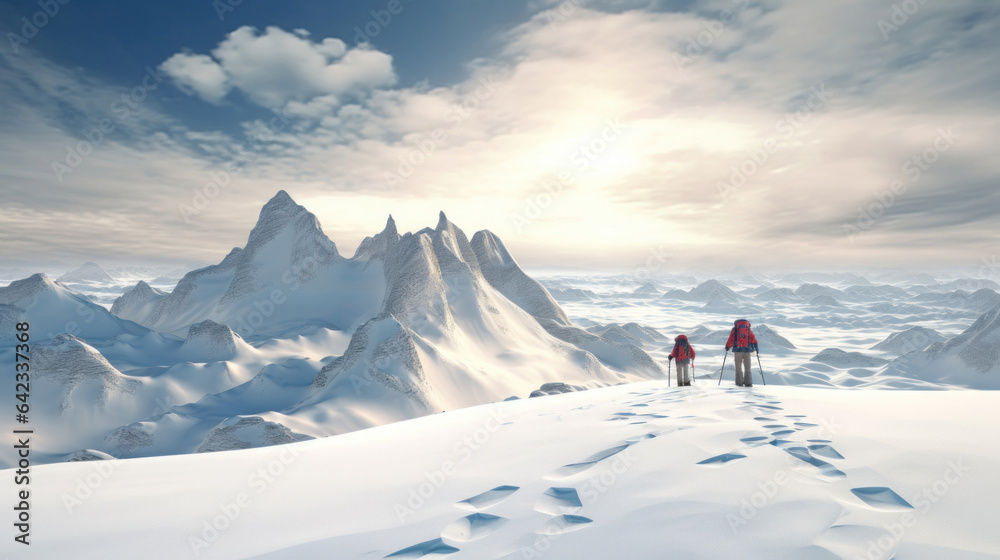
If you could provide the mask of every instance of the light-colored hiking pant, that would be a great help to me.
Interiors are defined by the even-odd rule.
[[[691,371],[691,360],[675,360],[677,368],[677,382],[679,386],[683,384],[690,383],[691,379],[690,377]]]
[[[736,385],[751,386],[752,384],[751,359],[751,353],[747,352],[734,352],[734,356],[736,375]]]

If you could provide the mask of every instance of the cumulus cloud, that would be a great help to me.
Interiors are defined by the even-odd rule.
[[[246,25],[233,31],[212,51],[212,55],[181,53],[175,54],[160,66],[185,91],[193,92],[207,101],[217,102],[233,88],[238,89],[253,102],[272,109],[281,108],[292,102],[302,114],[312,114],[317,107],[323,106],[343,95],[363,94],[377,88],[390,86],[396,82],[391,56],[366,46],[349,49],[341,39],[327,38],[317,42],[310,39],[308,32],[300,29],[290,33],[277,27],[267,27],[263,32]],[[304,110],[316,98],[322,98],[321,102]]]

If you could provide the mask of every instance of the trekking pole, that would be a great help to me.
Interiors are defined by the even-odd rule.
[[[726,360],[728,356],[728,350],[727,350],[724,356],[724,361],[722,367],[720,371],[720,376],[719,380],[718,385],[721,386],[722,376],[723,378]]]
[[[672,360],[668,360],[668,389],[671,385],[671,372]]]
[[[696,382],[696,373],[694,360],[692,360],[691,365],[692,370],[691,375],[692,382]]]
[[[756,353],[759,368],[763,383],[766,387],[766,380],[764,377],[764,373],[761,364],[759,354],[759,352]]]

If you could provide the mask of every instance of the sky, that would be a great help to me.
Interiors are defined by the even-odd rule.
[[[679,268],[912,266],[976,267],[1000,253],[1000,95],[1000,3],[982,0],[935,1],[647,0],[377,0],[352,2],[203,0],[166,3],[47,0],[0,3],[0,263],[216,263],[233,247],[243,245],[262,205],[281,188],[314,213],[343,255],[350,256],[363,237],[379,232],[391,213],[403,232],[436,225],[439,210],[469,234],[485,228],[497,234],[525,267],[628,268],[660,255]]]

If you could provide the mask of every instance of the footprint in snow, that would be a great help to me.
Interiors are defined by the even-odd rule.
[[[441,555],[451,554],[459,551],[459,549],[445,544],[441,538],[438,538],[405,548],[385,556],[385,558],[403,558],[412,559],[421,558],[430,554]]]
[[[659,434],[654,432],[651,432],[644,434],[627,439],[626,444],[633,445],[641,441],[658,437]]]
[[[463,542],[467,542],[479,539],[491,534],[506,524],[509,520],[499,516],[481,513],[477,513],[462,518],[450,524],[442,531],[441,536],[452,541]]]
[[[475,511],[480,511],[486,509],[501,503],[521,488],[516,486],[504,485],[482,493],[457,503],[455,507]]]
[[[543,478],[550,480],[556,480],[570,477],[588,470],[592,468],[602,461],[618,454],[626,450],[632,444],[626,443],[621,445],[604,450],[594,454],[586,458],[581,462],[569,464],[559,468]]]
[[[841,460],[845,458],[831,446],[827,444],[812,444],[807,447],[813,454],[822,456],[827,458]]]
[[[876,509],[886,511],[904,511],[914,509],[913,506],[891,489],[886,487],[864,487],[851,489],[851,492],[858,498],[866,504]]]
[[[574,513],[580,510],[583,505],[576,489],[572,488],[558,488],[554,487],[546,490],[542,497],[537,501],[534,508],[535,510],[548,515],[557,516],[569,513]]]
[[[709,458],[697,463],[699,465],[707,465],[720,466],[730,462],[746,458],[748,456],[736,453],[727,453]]]
[[[813,456],[809,449],[797,445],[795,446],[782,447],[787,453],[798,459],[819,469],[820,473],[825,477],[832,478],[845,478],[846,474],[827,462]]]

